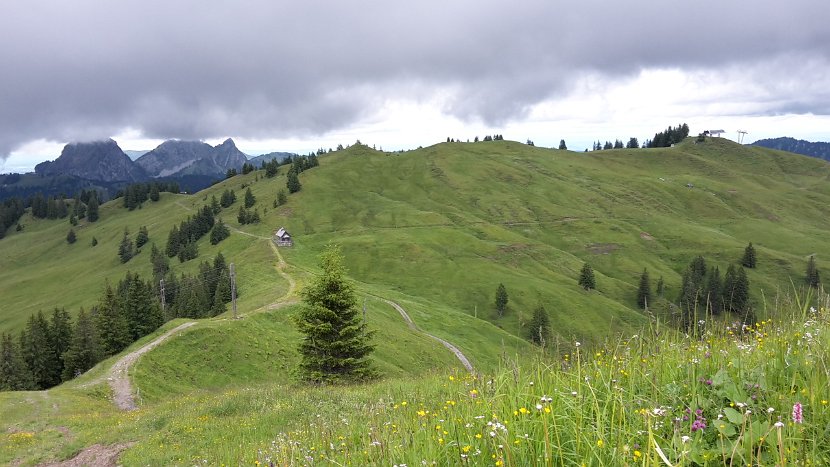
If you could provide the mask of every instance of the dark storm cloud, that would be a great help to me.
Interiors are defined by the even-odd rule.
[[[815,89],[818,95],[793,98],[791,110],[827,112],[828,73],[830,30],[824,23],[830,15],[830,3],[807,0],[784,2],[697,1],[679,2],[586,0],[559,2],[424,1],[408,3],[360,0],[349,2],[243,0],[238,2],[170,1],[35,0],[4,5],[0,26],[0,155],[39,137],[59,141],[108,137],[129,126],[151,137],[207,138],[228,135],[257,138],[318,134],[347,126],[369,115],[387,98],[428,99],[436,90],[449,93],[442,110],[463,118],[499,122],[519,118],[535,103],[567,92],[575,78],[588,71],[611,80],[628,77],[649,66],[697,69],[745,68],[759,88],[796,94],[804,89]],[[769,75],[758,64],[786,63],[795,68]],[[782,89],[777,80],[784,76],[792,87]],[[801,72],[801,64],[810,63],[811,77]],[[788,111],[786,103],[772,111]]]

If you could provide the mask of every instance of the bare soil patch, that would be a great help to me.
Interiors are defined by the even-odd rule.
[[[40,464],[41,467],[79,467],[83,466],[96,467],[107,467],[119,465],[117,460],[122,451],[132,446],[135,443],[120,443],[115,445],[104,446],[99,444],[95,444],[83,450],[71,459],[65,461],[45,464]]]
[[[594,243],[586,246],[587,250],[591,253],[596,255],[603,254],[609,254],[619,249],[620,245],[612,243]]]
[[[641,238],[648,241],[653,241],[654,239],[655,238],[646,232],[641,232],[640,235]]]

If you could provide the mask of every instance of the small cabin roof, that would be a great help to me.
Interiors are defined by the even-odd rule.
[[[276,232],[275,236],[280,237],[280,238],[288,234],[286,230],[282,227]]]

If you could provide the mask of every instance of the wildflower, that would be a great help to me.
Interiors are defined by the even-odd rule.
[[[542,410],[543,408],[544,407],[540,404],[536,404],[536,409],[538,410]]]
[[[784,427],[784,423],[780,421],[777,421],[774,425],[774,427],[779,428],[780,428]]]
[[[796,402],[793,406],[792,414],[792,418],[793,422],[799,424],[803,423],[803,419],[802,406],[800,402]]]
[[[604,444],[603,440],[602,439],[598,439],[596,445],[597,443],[597,447],[602,448]]]
[[[634,455],[635,459],[639,459],[642,455],[641,451],[637,450],[634,450]]]
[[[681,437],[681,442],[685,444],[691,440],[691,437],[686,435],[682,436]]]
[[[576,343],[575,341],[575,346],[578,347],[582,346],[581,345],[581,343],[577,341]]]
[[[767,413],[772,413],[776,410],[774,408],[770,407],[767,409]]]

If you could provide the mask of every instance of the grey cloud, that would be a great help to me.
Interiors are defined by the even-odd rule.
[[[584,73],[598,73],[610,80],[628,77],[647,67],[672,67],[719,70],[744,65],[761,87],[782,91],[776,80],[754,63],[778,64],[781,58],[796,54],[807,61],[789,61],[793,73],[787,79],[795,89],[813,89],[816,94],[800,96],[789,108],[803,112],[827,112],[829,96],[801,81],[809,79],[800,67],[809,62],[812,73],[826,83],[830,58],[830,30],[823,23],[830,14],[830,3],[809,0],[740,2],[707,0],[671,3],[641,0],[622,2],[591,0],[506,2],[461,0],[450,2],[425,1],[406,4],[379,0],[282,2],[259,0],[228,2],[130,0],[122,2],[36,0],[5,5],[0,24],[0,130],[0,155],[32,139],[70,140],[108,137],[129,126],[151,137],[207,138],[229,135],[255,138],[312,135],[343,128],[368,115],[382,98],[417,98],[437,89],[454,91],[443,110],[465,119],[503,122],[522,117],[532,104],[567,92],[574,79]]]

